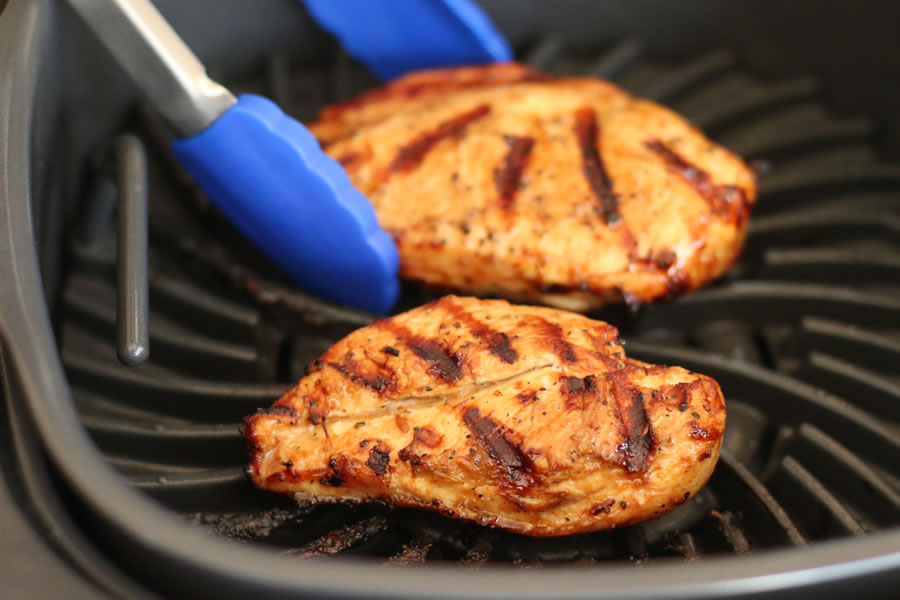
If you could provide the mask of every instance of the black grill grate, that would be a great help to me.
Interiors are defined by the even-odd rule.
[[[63,359],[84,424],[107,457],[130,481],[200,526],[237,541],[271,544],[294,556],[365,555],[405,565],[440,560],[475,566],[499,560],[527,568],[562,562],[588,568],[604,561],[628,559],[640,566],[663,556],[693,561],[710,554],[741,554],[864,533],[900,525],[900,383],[896,365],[900,364],[900,165],[880,163],[872,143],[873,125],[864,119],[834,117],[825,108],[812,81],[761,82],[739,69],[732,53],[716,52],[676,66],[646,58],[636,42],[626,42],[596,57],[566,52],[558,39],[548,37],[525,55],[532,65],[558,73],[588,73],[611,78],[635,93],[670,105],[746,158],[772,160],[742,258],[721,281],[675,303],[641,308],[610,307],[597,314],[621,328],[633,357],[697,369],[718,379],[729,401],[729,418],[722,459],[706,489],[667,517],[621,530],[555,539],[530,539],[412,510],[332,505],[296,507],[292,501],[253,489],[241,471],[247,454],[237,425],[242,417],[274,401],[335,340],[369,321],[369,316],[323,303],[294,291],[184,183],[164,149],[169,132],[147,110],[135,124],[150,152],[151,362],[134,370],[115,363],[115,234],[101,225],[111,211],[100,195],[86,199],[84,232],[74,243],[75,260],[67,281],[61,330]],[[330,68],[299,68],[279,54],[242,87],[266,94],[299,118],[310,118],[324,102],[345,99],[374,82],[344,55],[337,52]],[[401,309],[429,300],[432,292],[408,284]]]

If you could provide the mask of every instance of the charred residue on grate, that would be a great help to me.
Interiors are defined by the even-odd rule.
[[[900,166],[880,161],[872,143],[873,125],[866,119],[830,115],[812,80],[764,81],[741,72],[732,53],[720,50],[677,65],[651,59],[631,40],[594,55],[568,52],[558,38],[541,40],[524,55],[533,66],[559,73],[588,73],[612,79],[637,95],[662,101],[709,131],[713,138],[751,160],[770,160],[742,258],[723,279],[674,303],[642,307],[635,313],[616,305],[596,314],[620,327],[633,357],[696,369],[719,380],[729,401],[729,417],[722,458],[707,487],[666,517],[626,529],[549,539],[532,539],[423,512],[378,506],[296,505],[292,500],[254,490],[243,474],[244,446],[237,425],[242,417],[272,402],[301,376],[308,363],[344,334],[371,321],[371,316],[325,303],[296,290],[191,187],[167,151],[169,130],[146,109],[131,127],[147,144],[150,199],[150,329],[153,354],[149,364],[130,370],[115,363],[115,259],[110,210],[100,172],[94,201],[85,204],[83,232],[73,243],[74,260],[65,291],[61,336],[63,357],[85,425],[112,464],[140,488],[186,516],[189,522],[236,542],[268,544],[294,557],[364,555],[397,567],[446,560],[470,569],[493,562],[533,568],[563,564],[589,568],[611,561],[628,561],[637,568],[663,558],[693,562],[711,554],[744,554],[861,534],[900,524],[900,497],[895,468],[900,455],[900,384],[895,375],[900,348]],[[243,90],[267,93],[292,115],[309,119],[325,103],[346,98],[373,84],[371,77],[344,54],[337,52],[331,64],[319,69],[301,67],[282,55],[273,56]],[[441,291],[406,282],[398,311],[433,299]]]

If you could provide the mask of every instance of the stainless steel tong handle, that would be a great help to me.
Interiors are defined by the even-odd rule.
[[[237,101],[229,90],[209,78],[203,65],[166,21],[149,0],[68,0],[138,86],[149,98],[155,107],[183,135],[189,136],[202,132]]]

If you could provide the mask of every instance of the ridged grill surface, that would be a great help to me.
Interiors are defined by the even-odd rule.
[[[591,74],[612,79],[635,94],[663,102],[705,129],[714,138],[767,171],[742,257],[721,280],[675,302],[638,308],[610,307],[595,315],[620,327],[630,356],[654,362],[680,365],[714,376],[726,393],[729,414],[722,458],[709,484],[697,496],[664,518],[620,530],[554,539],[530,539],[413,510],[329,505],[298,507],[290,500],[255,490],[242,473],[247,454],[238,426],[243,417],[269,404],[302,376],[304,367],[340,337],[369,321],[369,316],[323,303],[295,291],[186,184],[165,150],[168,133],[147,110],[133,123],[150,152],[151,361],[135,370],[117,364],[115,356],[115,236],[111,223],[76,239],[60,328],[64,361],[84,425],[111,462],[134,484],[200,526],[236,540],[272,544],[297,557],[354,553],[405,565],[443,559],[473,566],[499,560],[530,568],[561,561],[587,566],[603,561],[629,559],[641,565],[669,555],[693,561],[713,553],[743,554],[870,532],[900,525],[900,376],[900,165],[881,162],[872,142],[873,125],[866,119],[836,117],[827,110],[812,80],[763,82],[740,69],[730,52],[715,52],[678,65],[645,58],[638,43],[626,42],[593,57],[565,52],[560,41],[549,37],[533,47],[524,60],[550,72]],[[326,68],[300,68],[282,56],[272,56],[263,72],[233,87],[266,94],[299,119],[309,119],[323,103],[346,98],[374,82],[343,54]],[[432,292],[408,284],[400,311],[432,298]],[[103,219],[110,207],[88,196],[83,211],[86,220]]]

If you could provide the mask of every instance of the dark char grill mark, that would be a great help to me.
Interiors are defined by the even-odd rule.
[[[599,200],[601,213],[605,223],[610,226],[616,224],[621,220],[618,197],[613,190],[613,183],[606,170],[598,150],[599,129],[594,109],[586,106],[575,111],[575,124],[574,131],[582,155],[583,173],[595,197]]]
[[[539,328],[545,339],[547,344],[560,359],[565,362],[572,363],[576,361],[577,357],[573,348],[564,338],[563,332],[561,327],[542,318],[538,317],[534,317],[532,323]]]
[[[561,379],[563,384],[562,389],[564,397],[564,404],[567,409],[572,410],[584,407],[583,395],[592,393],[596,387],[596,377],[590,374],[583,379],[573,376],[565,376]]]
[[[712,182],[709,173],[690,163],[658,139],[645,140],[645,146],[660,157],[666,164],[668,168],[676,173],[698,193],[708,204],[713,214],[724,219],[733,219],[739,223],[745,220],[749,214],[750,204],[743,189],[733,185],[719,185]]]
[[[508,135],[504,137],[508,146],[508,150],[501,166],[494,170],[494,181],[501,201],[501,205],[504,210],[510,210],[513,206],[524,168],[531,153],[534,143],[534,138]]]
[[[354,361],[350,357],[346,357],[343,363],[339,363],[329,362],[328,365],[336,370],[342,375],[355,383],[362,385],[380,393],[393,385],[393,376],[389,378],[377,373],[366,373],[360,364]]]
[[[373,326],[389,330],[394,333],[405,342],[406,346],[422,359],[431,363],[429,372],[448,382],[458,381],[463,375],[461,364],[461,358],[459,354],[452,354],[437,339],[428,339],[415,335],[408,328],[396,323],[391,317],[374,322]]]
[[[649,456],[653,443],[653,432],[644,406],[642,393],[634,389],[631,393],[631,401],[626,409],[627,421],[626,429],[628,434],[627,446],[624,450],[626,462],[626,468],[630,471],[643,471],[647,469]]]
[[[446,381],[451,382],[456,381],[462,377],[462,370],[460,366],[460,358],[456,355],[452,355],[435,340],[424,340],[419,344],[415,344],[407,340],[407,345],[416,355],[425,360],[434,363],[430,368],[429,371],[436,374]]]
[[[485,116],[490,113],[491,107],[485,103],[471,110],[439,124],[434,130],[426,132],[399,148],[395,157],[390,166],[390,172],[408,172],[416,168],[422,161],[426,155],[438,142],[447,137],[451,137],[462,133],[469,124]]]
[[[529,472],[533,464],[519,446],[510,440],[504,434],[502,426],[489,417],[481,415],[478,408],[473,407],[466,410],[463,416],[464,422],[473,433],[480,444],[487,450],[488,454],[493,461],[504,469],[510,483],[516,487],[528,487],[532,482]]]
[[[623,369],[607,374],[607,378],[615,403],[615,414],[623,425],[624,441],[620,443],[618,449],[622,465],[630,472],[642,472],[647,469],[652,451],[654,447],[654,437],[651,425],[644,405],[643,392],[629,385],[629,369]]]
[[[454,319],[464,322],[471,333],[487,344],[489,352],[509,364],[513,364],[518,358],[518,353],[511,346],[507,333],[497,331],[474,317],[464,309],[445,298],[438,302],[438,306],[443,307]]]
[[[590,375],[582,379],[573,376],[565,378],[566,382],[566,391],[570,394],[589,392],[593,390],[595,386],[595,377]]]

